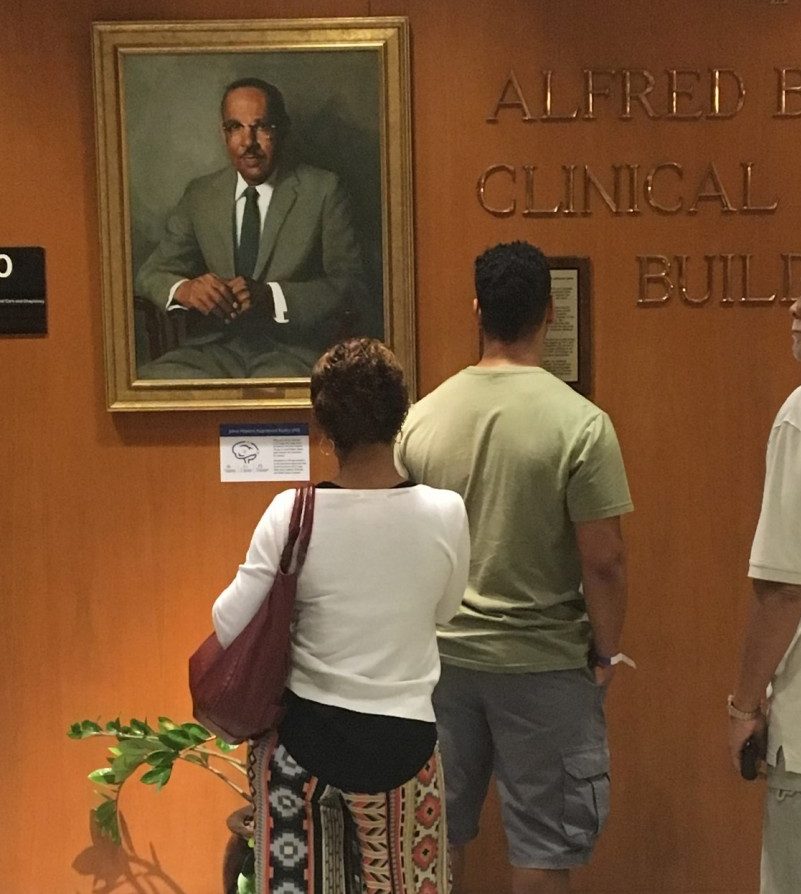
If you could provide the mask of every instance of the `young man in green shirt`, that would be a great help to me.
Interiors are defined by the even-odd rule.
[[[478,819],[491,773],[496,773],[513,874],[513,894],[560,894],[569,890],[569,869],[587,861],[608,810],[609,766],[602,701],[617,659],[626,601],[625,555],[619,516],[633,509],[617,440],[609,416],[541,367],[546,327],[553,317],[549,270],[543,253],[527,243],[517,242],[492,247],[476,260],[476,311],[485,341],[480,363],[456,374],[411,409],[398,449],[398,460],[413,480],[459,492],[465,500],[471,528],[471,572],[462,607],[451,623],[438,632],[443,671],[434,699],[446,776],[450,840],[454,861],[455,894],[459,894],[464,845],[478,834]]]

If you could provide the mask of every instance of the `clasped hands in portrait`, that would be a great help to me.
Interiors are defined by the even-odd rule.
[[[184,281],[175,291],[174,300],[184,308],[198,311],[205,316],[213,315],[228,323],[242,316],[256,306],[263,306],[266,314],[271,317],[275,314],[272,290],[268,284],[258,282],[248,277],[239,276],[226,280],[213,273],[205,273],[193,279]]]

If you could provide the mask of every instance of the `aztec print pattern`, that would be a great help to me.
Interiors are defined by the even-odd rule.
[[[256,859],[256,894],[451,894],[444,809],[442,773],[438,749],[414,778],[390,792],[374,795],[345,792],[325,784],[297,764],[286,749],[272,737],[255,745]]]

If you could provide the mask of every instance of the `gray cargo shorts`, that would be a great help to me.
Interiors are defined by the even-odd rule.
[[[609,761],[603,705],[604,692],[588,669],[511,674],[469,670],[443,663],[442,673],[433,698],[445,775],[449,843],[461,847],[478,835],[479,818],[491,775],[495,774],[511,865],[522,868],[567,869],[587,862],[609,811]]]

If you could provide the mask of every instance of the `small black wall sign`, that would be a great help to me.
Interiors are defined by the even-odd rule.
[[[44,248],[38,247],[0,247],[0,334],[25,334],[38,335],[47,333],[45,258]]]

